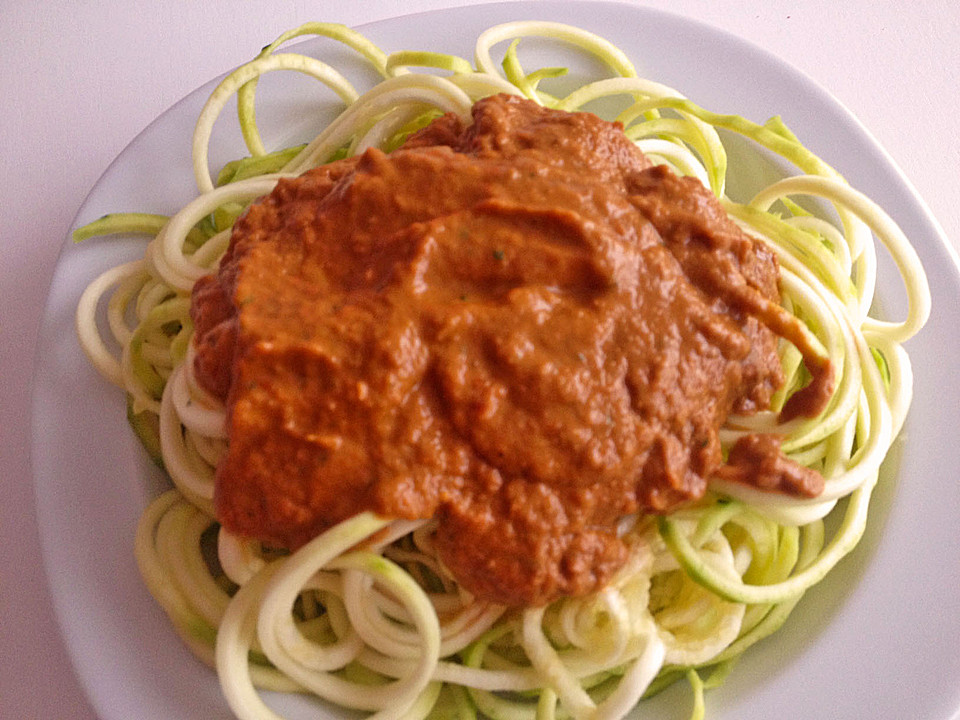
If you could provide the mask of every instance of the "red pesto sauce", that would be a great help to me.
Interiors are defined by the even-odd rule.
[[[702,184],[654,166],[615,125],[587,113],[563,113],[506,95],[478,101],[469,127],[452,115],[440,118],[389,155],[375,149],[283,181],[239,220],[218,273],[198,281],[193,293],[197,379],[228,404],[229,450],[217,468],[215,502],[220,521],[234,533],[295,549],[334,524],[367,509],[395,518],[438,518],[437,547],[443,562],[463,586],[481,599],[526,607],[598,589],[625,561],[628,549],[615,531],[617,519],[634,512],[663,513],[703,495],[710,477],[717,475],[784,492],[812,497],[822,489],[822,477],[784,458],[774,437],[753,436],[736,445],[725,464],[717,433],[729,413],[764,409],[783,378],[776,352],[778,334],[799,345],[814,379],[783,410],[788,415],[818,413],[830,395],[833,373],[804,343],[797,322],[778,306],[778,266],[772,252],[737,228]]]

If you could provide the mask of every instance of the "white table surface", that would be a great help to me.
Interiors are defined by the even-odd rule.
[[[0,172],[0,415],[0,681],[0,718],[95,718],[74,676],[58,631],[42,569],[28,449],[31,362],[44,300],[60,248],[83,198],[112,159],[155,117],[197,86],[242,62],[281,31],[307,20],[332,20],[354,25],[416,11],[473,4],[464,0],[290,0],[266,3],[208,0],[201,3],[105,0],[94,2],[5,0],[0,7]],[[651,0],[643,4],[701,20],[769,50],[810,76],[852,110],[887,150],[930,207],[955,249],[960,247],[960,47],[956,41],[960,8],[953,0],[928,0],[906,6],[899,0],[752,0],[730,4],[703,0]]]

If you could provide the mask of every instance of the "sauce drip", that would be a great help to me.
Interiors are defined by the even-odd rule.
[[[703,185],[652,165],[617,126],[587,113],[554,112],[513,96],[496,96],[477,102],[469,127],[451,115],[438,119],[389,155],[374,149],[282,182],[238,221],[219,272],[198,282],[193,293],[197,381],[227,402],[229,450],[217,468],[216,509],[225,527],[274,545],[295,549],[334,524],[366,509],[397,518],[438,518],[437,551],[458,582],[482,599],[525,607],[596,590],[626,560],[626,547],[615,531],[618,519],[635,512],[662,513],[702,496],[713,473],[752,483],[756,467],[773,469],[757,485],[793,494],[817,494],[823,479],[783,457],[776,442],[744,443],[729,466],[723,462],[717,431],[729,413],[764,409],[783,378],[776,351],[778,334],[802,345],[799,325],[778,306],[778,269],[773,253],[738,229]],[[810,363],[813,389],[795,412],[815,414],[830,395],[829,363]]]

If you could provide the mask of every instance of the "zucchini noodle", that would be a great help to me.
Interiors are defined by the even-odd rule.
[[[142,259],[109,270],[91,283],[77,305],[76,322],[80,343],[98,373],[127,392],[131,425],[173,480],[173,487],[146,507],[137,532],[134,551],[145,583],[193,654],[216,669],[227,704],[243,720],[281,717],[263,701],[260,690],[314,694],[329,703],[387,718],[616,719],[679,678],[687,678],[693,693],[691,717],[704,717],[704,692],[721,683],[740,654],[781,627],[800,598],[852,550],[864,532],[881,463],[905,420],[911,397],[911,364],[901,345],[922,327],[930,311],[930,295],[920,262],[904,234],[888,216],[806,148],[777,118],[764,124],[703,109],[672,88],[638,76],[628,57],[607,41],[583,29],[534,20],[490,27],[477,38],[473,60],[422,50],[387,53],[341,24],[309,23],[286,32],[217,85],[197,121],[192,146],[197,196],[172,217],[141,213],[110,214],[75,231],[77,241],[100,235],[137,233],[152,236]],[[214,468],[226,449],[225,407],[199,387],[192,374],[190,291],[197,279],[215,269],[229,242],[231,224],[251,201],[270,192],[279,179],[373,146],[389,150],[441,113],[453,112],[469,123],[471,105],[483,96],[504,91],[571,113],[606,97],[630,103],[616,117],[629,137],[654,160],[709,186],[739,227],[768,245],[780,261],[782,308],[800,320],[809,346],[831,359],[837,374],[832,398],[819,417],[780,420],[779,410],[807,378],[799,350],[783,339],[779,351],[786,381],[769,411],[729,418],[720,435],[725,450],[746,433],[778,433],[787,456],[823,474],[826,488],[816,499],[800,499],[716,478],[702,500],[663,517],[631,516],[620,523],[632,556],[610,583],[590,596],[560,599],[543,608],[510,609],[477,600],[457,584],[436,556],[433,521],[398,521],[365,512],[334,527],[291,554],[221,531],[213,512]],[[344,108],[320,134],[298,146],[267,151],[257,126],[254,97],[259,76],[280,69],[306,73],[328,86]],[[725,195],[729,159],[718,129],[737,134],[793,164],[797,174],[769,185],[745,203]],[[560,43],[600,61],[610,73],[560,97],[542,87],[566,71],[552,66],[524,71],[518,52],[525,42]],[[372,88],[359,92],[333,67],[299,52],[276,52],[283,43],[305,35],[323,35],[351,49],[383,78]],[[876,239],[898,267],[908,297],[905,317],[895,322],[871,316],[877,267]],[[213,179],[207,157],[215,122],[232,96],[237,95],[238,120],[250,157],[232,161]],[[831,208],[832,220],[804,210],[814,201]],[[494,46],[509,41],[499,67],[492,58]]]

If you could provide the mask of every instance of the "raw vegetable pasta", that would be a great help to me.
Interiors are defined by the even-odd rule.
[[[357,32],[338,25],[311,22],[284,34],[218,84],[200,114],[192,143],[197,196],[172,217],[133,212],[106,216],[75,231],[75,240],[116,233],[150,235],[143,259],[114,268],[92,282],[77,306],[79,342],[96,368],[127,393],[130,424],[174,484],[143,512],[134,549],[145,583],[192,652],[217,670],[226,701],[239,719],[277,718],[259,690],[315,694],[332,704],[369,713],[372,718],[620,718],[662,688],[684,677],[694,692],[692,718],[704,716],[703,692],[722,681],[742,652],[779,629],[803,594],[818,584],[862,536],[881,462],[904,422],[911,398],[910,362],[901,344],[923,327],[931,302],[923,270],[905,235],[886,214],[801,143],[778,118],[762,124],[706,110],[674,89],[637,75],[629,58],[612,44],[584,29],[534,20],[495,26],[478,36],[473,60],[418,49],[386,53]],[[780,359],[787,380],[765,412],[729,418],[720,435],[726,449],[750,432],[778,434],[787,457],[822,474],[826,486],[815,499],[799,498],[716,478],[703,499],[667,515],[623,517],[620,533],[633,538],[631,557],[610,583],[591,595],[559,599],[544,607],[511,609],[474,599],[437,559],[433,520],[403,521],[362,513],[330,529],[293,553],[279,552],[220,529],[213,505],[215,469],[228,443],[222,403],[200,388],[192,373],[190,293],[195,281],[214,270],[228,245],[233,224],[250,202],[270,192],[279,180],[374,146],[389,151],[442,113],[455,113],[467,123],[476,100],[499,92],[520,95],[547,107],[575,112],[616,97],[622,109],[612,118],[650,159],[703,182],[742,229],[771,248],[780,262],[782,303],[834,365],[837,383],[826,409],[815,418],[780,419],[779,410],[808,377],[796,347],[781,341]],[[325,83],[345,106],[318,136],[292,148],[267,149],[258,130],[254,98],[259,77],[276,70],[295,70]],[[739,135],[794,165],[797,171],[741,203],[726,196],[728,157],[719,129]],[[561,96],[546,89],[563,68],[523,68],[519,49],[534,37],[566,45],[601,60],[610,73]],[[373,88],[358,91],[335,67],[298,52],[277,52],[288,40],[320,34],[350,47],[383,77]],[[870,315],[876,283],[877,241],[894,257],[909,299],[905,319],[893,323]],[[229,163],[212,177],[207,154],[215,121],[234,94],[248,156]],[[509,42],[500,64],[493,60],[494,47]],[[835,530],[827,535],[823,519],[836,515]],[[98,309],[105,305],[106,326],[97,325]]]

